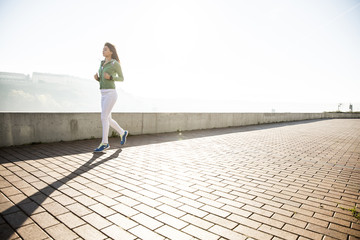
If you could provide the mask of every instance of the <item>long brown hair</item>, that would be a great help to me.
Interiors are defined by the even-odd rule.
[[[112,58],[119,62],[120,64],[120,62],[115,46],[112,44],[107,42],[106,41],[105,46],[107,46],[112,53]]]

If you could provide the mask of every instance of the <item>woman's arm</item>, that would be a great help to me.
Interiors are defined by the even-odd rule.
[[[124,81],[124,79],[121,67],[119,63],[117,62],[115,62],[113,66],[114,66],[115,72],[118,73],[114,75],[116,76],[112,76],[113,80],[116,81]]]
[[[99,77],[97,73],[94,75],[94,79],[97,81],[99,81]]]

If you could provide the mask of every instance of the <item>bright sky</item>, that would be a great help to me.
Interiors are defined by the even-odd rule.
[[[74,0],[0,0],[0,71],[18,72],[29,74],[33,72],[44,72],[70,75],[92,79],[102,58],[102,49],[105,42],[112,42],[117,48],[126,82],[117,85],[134,96],[166,98],[221,99],[261,102],[334,103],[360,103],[360,0],[186,0],[118,0],[114,1]],[[88,87],[95,87],[91,81]]]

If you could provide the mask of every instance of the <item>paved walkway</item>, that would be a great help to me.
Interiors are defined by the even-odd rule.
[[[119,139],[111,139],[112,149],[105,154],[94,154],[90,151],[97,146],[99,139],[71,142],[0,148],[0,239],[151,239],[201,239],[205,240],[244,239],[275,240],[279,239],[294,240],[314,239],[321,240],[340,239],[349,240],[360,239],[360,221],[352,215],[351,209],[360,210],[360,119],[336,119],[332,120],[311,121],[166,134],[138,136],[129,136],[126,147],[120,148]]]

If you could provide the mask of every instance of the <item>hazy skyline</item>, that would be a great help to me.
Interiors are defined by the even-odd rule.
[[[102,56],[102,49],[105,42],[116,44],[126,82],[117,84],[117,87],[134,96],[149,98],[186,100],[191,99],[233,101],[238,104],[280,103],[289,106],[285,111],[291,111],[291,106],[297,105],[310,106],[317,103],[320,112],[330,109],[321,109],[321,105],[333,106],[332,110],[336,110],[336,103],[353,103],[356,110],[360,110],[359,78],[360,74],[360,0],[345,0],[291,1],[279,0],[275,1],[185,0],[180,1],[158,0],[107,1],[105,6],[103,1],[49,1],[1,0],[0,5],[0,71],[25,73],[40,72],[70,75],[89,79],[89,84],[83,88],[97,89],[98,85],[92,77],[97,70]],[[264,111],[271,111],[270,107],[264,105]]]

